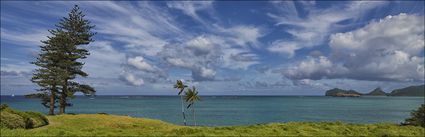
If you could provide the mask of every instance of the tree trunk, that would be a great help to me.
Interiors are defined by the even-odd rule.
[[[50,98],[50,102],[49,111],[48,115],[54,115],[54,111],[55,101],[56,86],[53,86],[52,90],[51,91]]]
[[[195,108],[193,103],[192,105],[193,117],[195,125],[196,127],[197,125],[195,115]]]
[[[65,100],[64,94],[62,90],[60,101],[60,109],[59,114],[64,114],[65,112],[65,108],[66,104],[64,100]]]
[[[181,95],[180,94],[181,100],[181,106],[183,117],[184,124],[186,127],[186,120],[184,110],[183,100],[183,96]]]
[[[61,91],[60,104],[60,110],[59,114],[65,114],[65,109],[67,102],[66,104],[67,93],[67,89],[68,91],[67,86],[67,80],[65,85],[63,85],[62,93]]]

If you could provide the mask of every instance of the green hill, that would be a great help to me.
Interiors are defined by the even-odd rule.
[[[373,96],[385,96],[388,94],[386,93],[385,92],[380,89],[382,88],[377,88],[372,91],[364,95]]]
[[[343,97],[345,96],[352,97],[356,97],[362,95],[362,94],[356,91],[352,90],[345,90],[337,88],[336,88],[326,91],[325,95],[328,96],[334,96],[339,97],[339,96]]]
[[[421,85],[417,86],[411,86],[404,88],[400,89],[396,89],[391,92],[390,95],[391,96],[425,96],[425,85]]]

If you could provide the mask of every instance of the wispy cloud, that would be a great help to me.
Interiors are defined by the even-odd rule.
[[[276,25],[279,26],[285,27],[292,38],[287,38],[274,41],[267,50],[278,53],[286,54],[289,58],[293,57],[296,51],[305,48],[309,48],[321,45],[328,40],[330,34],[346,26],[337,23],[344,21],[358,22],[368,11],[388,4],[387,2],[366,2],[360,1],[351,2],[343,6],[339,5],[324,9],[318,8],[313,5],[302,8],[296,8],[296,2],[288,1],[284,1],[282,2],[272,2],[278,9],[278,13],[268,13],[268,16],[276,20]],[[307,15],[301,16],[299,12],[297,12],[304,9]]]
[[[43,40],[47,40],[48,32],[47,30],[35,29],[28,29],[24,31],[12,31],[5,28],[1,28],[1,38],[2,42],[10,43],[15,45],[24,46],[30,48],[36,48],[42,44],[41,41]],[[6,46],[8,45],[3,45]]]
[[[46,39],[48,31],[77,3],[95,26],[94,32],[98,32],[93,43],[85,47],[90,51],[91,55],[85,60],[84,70],[89,73],[89,77],[77,80],[92,84],[103,93],[112,93],[126,90],[126,93],[167,94],[172,87],[168,86],[177,79],[184,79],[189,83],[199,86],[200,90],[212,93],[222,94],[255,93],[257,88],[264,92],[257,94],[274,94],[297,93],[305,90],[320,91],[326,88],[341,85],[350,86],[335,82],[339,80],[353,83],[357,86],[370,88],[374,85],[385,85],[378,81],[392,81],[387,87],[403,84],[414,83],[421,80],[418,76],[423,75],[423,39],[423,27],[419,27],[424,22],[416,22],[416,18],[423,19],[421,2],[395,2],[398,4],[388,4],[392,2],[355,1],[351,2],[301,1],[281,1],[246,3],[234,5],[219,1],[131,1],[68,1],[2,2],[1,9],[2,75],[11,75],[30,72],[37,67],[28,63],[35,55],[41,40]],[[413,4],[418,6],[407,10],[406,19],[410,24],[394,19],[402,17],[398,14]],[[4,86],[17,81],[2,77],[2,92]],[[398,15],[384,21],[390,23],[384,24],[378,20],[386,15]],[[392,33],[404,34],[396,38]],[[25,88],[34,89],[30,83]],[[386,40],[378,40],[377,36]],[[21,76],[20,79],[30,80]],[[369,83],[364,81],[377,80]],[[413,28],[421,30],[415,32]],[[405,24],[401,26],[396,23]]]

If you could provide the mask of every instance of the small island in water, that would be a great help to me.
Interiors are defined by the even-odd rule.
[[[422,97],[425,96],[425,85],[420,85],[416,86],[411,86],[399,89],[396,89],[389,93],[384,92],[380,87],[379,89],[379,87],[365,94],[358,92],[354,90],[346,90],[337,88],[331,89],[326,91],[325,96],[342,97],[351,97],[370,96],[418,96]]]

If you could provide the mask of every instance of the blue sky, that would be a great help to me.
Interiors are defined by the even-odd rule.
[[[184,1],[162,1],[158,2],[140,1],[124,1],[114,2],[110,1],[66,2],[59,1],[47,2],[33,2],[1,1],[1,95],[33,93],[37,87],[30,82],[31,73],[37,67],[28,63],[33,61],[39,50],[40,40],[45,40],[49,29],[53,29],[60,18],[67,15],[73,5],[78,4],[92,23],[96,25],[94,42],[86,47],[92,54],[84,60],[86,64],[83,69],[90,74],[87,78],[77,78],[80,82],[93,85],[99,95],[121,94],[126,95],[173,95],[177,92],[171,87],[176,79],[183,79],[187,84],[197,86],[202,95],[323,95],[325,90],[336,87],[368,92],[379,86],[387,93],[396,88],[424,83],[424,1],[365,1],[300,1],[244,2],[200,1],[196,2]]]

